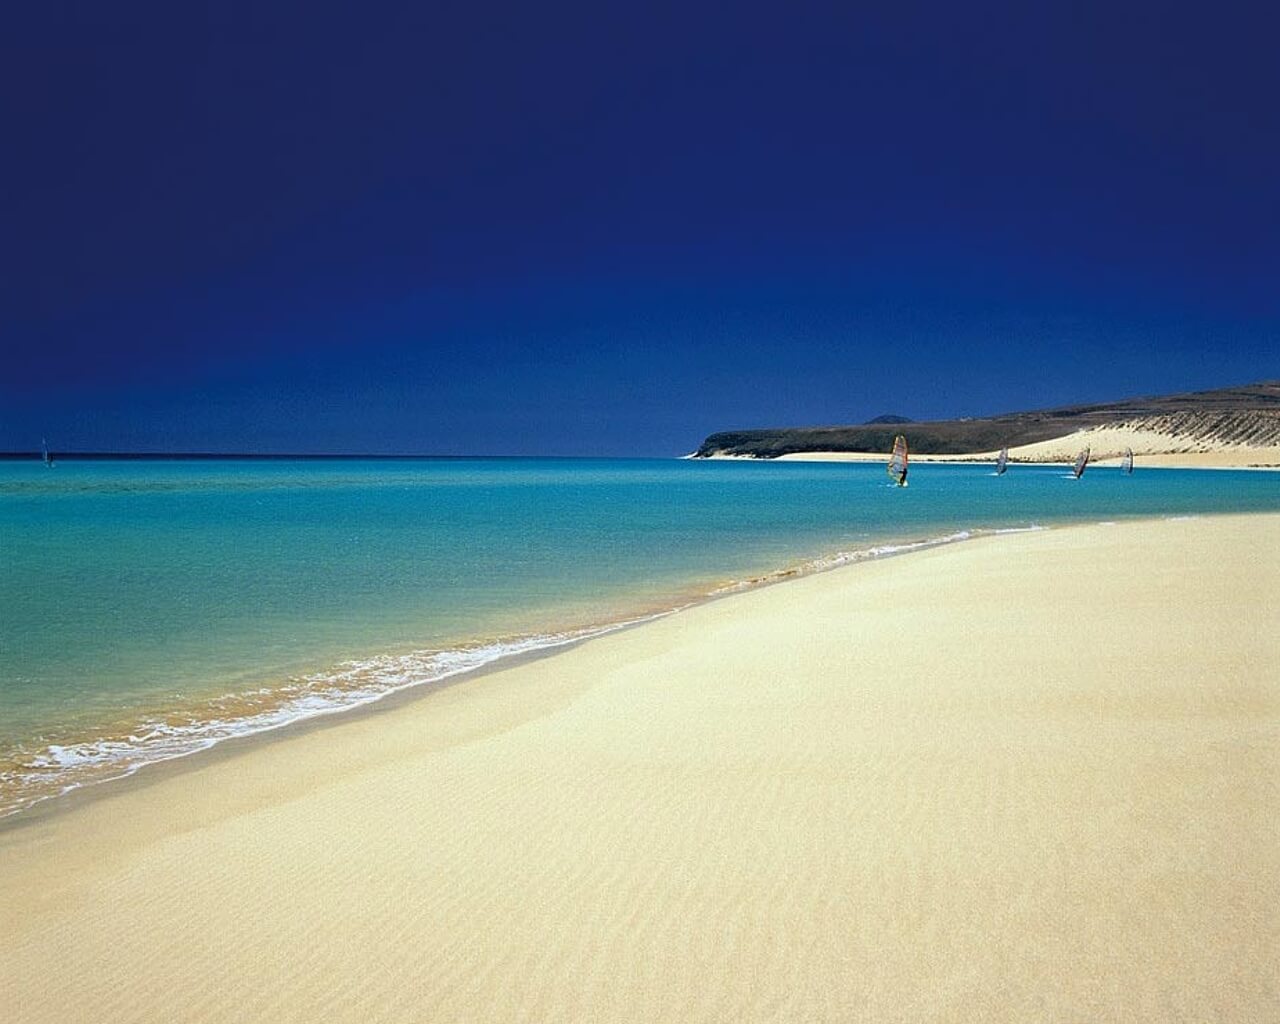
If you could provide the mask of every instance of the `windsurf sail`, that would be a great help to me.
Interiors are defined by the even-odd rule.
[[[908,448],[906,438],[902,435],[898,435],[895,439],[892,454],[887,466],[887,472],[899,484],[905,484],[908,461]]]
[[[1090,448],[1086,447],[1080,452],[1075,461],[1073,469],[1073,474],[1076,479],[1081,477],[1088,463],[1090,455]]]
[[[1131,447],[1126,449],[1121,461],[1120,467],[1123,473],[1128,474],[1132,474],[1133,470],[1133,453]]]
[[[1007,469],[1008,455],[1008,448],[1004,446],[1001,450],[998,457],[996,467],[996,474],[1001,475],[1005,473]]]
[[[46,439],[42,438],[42,452],[41,456],[43,464],[48,468],[52,468],[53,464],[53,461],[49,451]]]

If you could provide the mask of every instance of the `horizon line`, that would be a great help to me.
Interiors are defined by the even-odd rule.
[[[678,456],[636,455],[504,454],[360,453],[298,452],[272,452],[146,451],[51,451],[50,455],[56,459],[96,461],[111,460],[255,460],[385,460],[408,459],[414,460],[521,459],[557,459],[678,458]],[[42,460],[41,451],[0,451],[0,461]]]

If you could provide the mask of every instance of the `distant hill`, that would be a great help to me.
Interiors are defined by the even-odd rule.
[[[1177,442],[1195,441],[1260,446],[1280,444],[1280,381],[1269,381],[1235,388],[1129,399],[1123,401],[942,421],[911,422],[907,432],[895,428],[908,420],[881,418],[864,425],[768,428],[718,432],[706,437],[694,457],[726,455],[766,458],[801,452],[888,452],[897,433],[906,432],[913,452],[924,454],[968,454],[1053,440],[1086,428],[1121,425],[1164,435]]]
[[[866,425],[887,424],[905,424],[915,422],[910,418],[892,414],[884,414],[866,421]]]

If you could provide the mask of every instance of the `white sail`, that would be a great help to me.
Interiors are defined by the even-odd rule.
[[[1075,478],[1079,479],[1083,474],[1088,463],[1090,455],[1090,448],[1086,446],[1079,454],[1076,459],[1073,469],[1073,474]]]
[[[908,461],[908,447],[904,435],[898,435],[895,439],[893,450],[887,466],[887,472],[895,481],[901,485],[905,484]]]
[[[1126,448],[1124,455],[1121,461],[1121,470],[1126,474],[1132,474],[1133,470],[1133,453],[1131,448]]]
[[[42,438],[42,461],[45,466],[51,468],[53,464],[49,451],[46,439]]]
[[[1008,447],[1003,447],[1000,452],[998,458],[996,468],[997,475],[1001,475],[1006,472],[1008,460]]]

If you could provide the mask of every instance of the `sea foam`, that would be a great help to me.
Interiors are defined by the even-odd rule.
[[[382,655],[346,662],[331,670],[296,677],[279,686],[265,687],[219,698],[201,705],[200,710],[222,707],[224,715],[193,715],[189,721],[150,719],[139,722],[127,735],[72,743],[51,743],[38,751],[16,751],[0,774],[0,818],[81,787],[127,776],[147,765],[195,754],[227,739],[272,731],[294,723],[367,705],[402,691],[473,672],[502,660],[560,648],[669,614],[672,610],[586,628],[522,636],[448,649]]]

